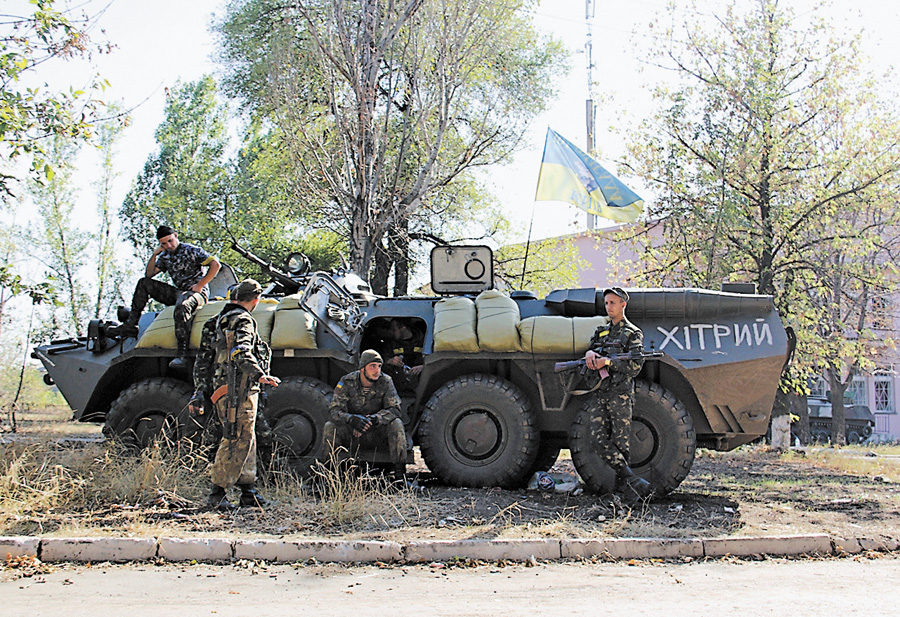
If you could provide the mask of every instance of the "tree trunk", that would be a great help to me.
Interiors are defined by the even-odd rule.
[[[374,294],[383,296],[387,296],[388,290],[388,280],[392,263],[391,257],[381,244],[377,244],[375,249],[374,260],[374,267],[370,283]]]
[[[779,450],[785,450],[789,448],[791,440],[790,435],[790,394],[784,393],[780,388],[777,392],[773,408],[770,426],[771,440],[770,440],[772,448]]]
[[[408,218],[403,218],[392,231],[390,236],[392,253],[394,257],[394,273],[395,277],[394,288],[394,296],[397,297],[408,295],[410,262],[409,257],[410,246],[408,233],[409,223]]]
[[[848,385],[852,382],[853,375],[851,371],[846,383],[841,383],[840,379],[836,371],[829,370],[829,382],[831,390],[832,420],[832,444],[837,447],[842,446],[846,444],[844,396]]]
[[[802,445],[806,445],[810,443],[810,427],[808,401],[808,396],[796,393],[791,395],[792,401],[792,412],[800,418],[794,423],[795,427],[795,431]]]

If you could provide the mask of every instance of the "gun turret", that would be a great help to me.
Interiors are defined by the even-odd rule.
[[[301,282],[291,278],[288,274],[244,248],[240,246],[236,241],[231,244],[233,250],[246,259],[258,265],[284,288],[289,293],[295,293],[301,289]]]

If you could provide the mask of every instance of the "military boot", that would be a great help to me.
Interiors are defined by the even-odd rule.
[[[107,336],[114,336],[122,339],[130,337],[136,338],[138,334],[137,322],[139,315],[135,318],[133,314],[129,313],[128,317],[124,322],[117,326],[113,326],[107,329]]]
[[[230,511],[235,509],[235,507],[227,498],[226,491],[223,487],[213,484],[209,495],[206,502],[208,507],[225,512]]]
[[[237,486],[239,486],[241,490],[241,495],[239,503],[243,507],[249,507],[260,508],[268,505],[268,501],[261,496],[253,484],[242,484]]]
[[[396,464],[390,475],[390,486],[395,489],[400,490],[419,490],[419,485],[415,479],[411,479],[407,476],[405,463]]]
[[[187,351],[188,347],[188,341],[178,341],[177,356],[169,362],[169,368],[173,370],[186,370],[188,367]]]
[[[636,475],[630,466],[626,465],[618,471],[617,476],[618,482],[626,498],[633,499],[637,498],[644,499],[650,496],[653,491],[651,484],[646,480]]]

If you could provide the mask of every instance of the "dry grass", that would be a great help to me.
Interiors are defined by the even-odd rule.
[[[831,448],[811,449],[803,454],[794,451],[790,451],[781,456],[784,461],[805,462],[841,472],[867,476],[878,476],[890,481],[900,481],[900,446],[855,446],[836,449]]]

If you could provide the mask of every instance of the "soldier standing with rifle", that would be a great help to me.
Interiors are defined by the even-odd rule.
[[[643,367],[643,332],[625,317],[625,310],[629,296],[621,287],[613,287],[603,292],[604,306],[611,321],[609,327],[601,326],[595,331],[584,359],[587,368],[601,372],[601,380],[593,402],[595,406],[592,422],[592,432],[597,444],[598,454],[616,472],[617,488],[624,491],[628,497],[647,498],[653,491],[648,481],[636,475],[629,465],[629,445],[634,393],[634,379]],[[624,359],[613,357],[624,352],[637,357]]]
[[[202,414],[206,397],[212,401],[223,428],[223,437],[211,468],[212,488],[206,503],[220,510],[229,510],[234,507],[227,499],[226,490],[235,484],[241,489],[240,506],[259,507],[267,504],[255,489],[256,475],[256,443],[255,428],[260,384],[276,386],[281,382],[278,378],[269,374],[270,348],[258,335],[256,323],[251,313],[258,305],[262,288],[256,280],[248,279],[243,281],[232,290],[231,299],[218,315],[208,320],[204,326],[193,374],[196,391],[190,403],[191,413]]]

